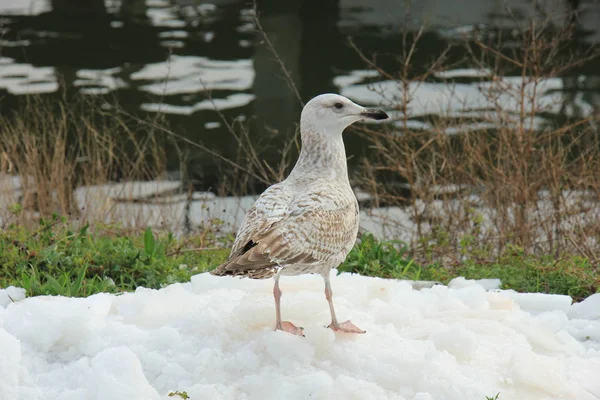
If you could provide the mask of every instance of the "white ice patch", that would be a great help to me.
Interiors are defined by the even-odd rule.
[[[159,398],[159,394],[149,383],[144,374],[140,360],[130,348],[125,346],[121,346],[113,348],[109,348],[96,355],[91,361],[89,378],[87,382],[86,389],[88,399],[101,400],[107,399],[116,400],[145,399],[150,400]]]
[[[512,291],[506,291],[506,295],[514,300],[523,309],[530,312],[537,312],[557,310],[564,312],[568,312],[572,303],[571,297],[564,295],[557,295],[537,293],[519,293]]]
[[[501,284],[500,279],[489,279],[469,280],[462,277],[457,277],[449,282],[448,287],[457,289],[462,288],[476,286],[480,286],[486,290],[499,289]]]
[[[22,360],[20,341],[0,327],[0,399],[17,399],[19,381],[20,367]]]
[[[569,315],[572,318],[578,318],[594,320],[600,320],[600,293],[596,293],[583,301],[579,303],[573,305],[570,310]]]
[[[12,286],[10,286],[4,289],[0,289],[0,307],[5,307],[11,303],[19,301],[25,298],[25,289]]]
[[[272,331],[274,316],[271,280],[251,280],[199,274],[188,283],[172,285],[160,290],[141,289],[120,296],[101,294],[87,298],[37,297],[24,299],[0,309],[0,399],[171,399],[169,392],[186,391],[192,399],[333,399],[480,399],[500,393],[500,398],[525,400],[552,399],[597,399],[600,395],[597,373],[600,369],[600,323],[588,309],[596,300],[571,306],[568,297],[516,295],[509,291],[488,291],[479,283],[457,279],[451,289],[440,285],[415,291],[405,282],[345,274],[331,277],[337,314],[342,321],[349,318],[368,333],[358,336],[334,333],[324,327],[330,318],[323,292],[323,279],[316,275],[281,279],[283,317],[305,328],[305,338]]]

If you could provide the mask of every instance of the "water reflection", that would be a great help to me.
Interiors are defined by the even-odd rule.
[[[37,67],[31,64],[25,63],[17,63],[13,58],[5,57],[0,57],[0,88],[14,95],[20,95],[34,93],[52,93],[58,90],[58,84],[54,67]]]
[[[287,84],[279,65],[260,34],[256,34],[252,4],[242,0],[85,0],[2,0],[0,4],[0,106],[3,112],[16,108],[21,95],[28,93],[58,94],[61,84],[69,92],[113,96],[129,111],[164,112],[191,138],[227,154],[231,142],[213,108],[220,108],[228,119],[242,115],[251,118],[253,135],[271,135],[279,132],[279,142],[293,131],[300,107],[295,91]],[[415,74],[425,68],[434,55],[466,35],[472,37],[493,36],[495,32],[508,33],[535,20],[549,20],[558,27],[576,23],[577,33],[574,46],[600,43],[600,2],[592,0],[542,0],[535,2],[516,0],[460,0],[454,1],[424,0],[411,3],[397,0],[304,0],[298,1],[258,0],[258,7],[262,27],[304,100],[325,91],[338,91],[362,103],[390,103],[399,96],[398,84],[380,78],[376,71],[365,69],[365,65],[347,44],[348,35],[369,54],[381,54],[380,61],[385,68],[397,68],[394,57],[403,47],[401,29],[417,30],[424,22],[428,27],[412,64]],[[414,101],[409,110],[411,127],[428,129],[427,117],[447,111],[464,117],[476,114],[480,121],[467,129],[481,129],[495,123],[485,94],[488,72],[474,69],[459,69],[434,76],[424,84],[411,86]],[[600,63],[595,60],[580,67],[577,75],[543,81],[541,103],[546,113],[535,120],[541,125],[548,114],[586,116],[600,108]],[[195,159],[196,169],[205,171],[204,181],[208,187],[217,177],[216,172],[211,176],[211,159]],[[354,138],[349,141],[349,153],[361,152],[362,143]],[[449,54],[450,60],[460,60],[465,51],[457,46]],[[510,96],[503,96],[501,106],[511,110],[515,105]],[[503,77],[507,85],[515,84],[512,77]]]

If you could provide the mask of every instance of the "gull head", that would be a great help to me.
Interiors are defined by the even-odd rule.
[[[344,129],[353,123],[362,120],[383,120],[388,118],[387,114],[381,110],[365,108],[353,102],[345,97],[335,94],[323,94],[313,98],[304,106],[301,116],[301,131],[310,130],[321,134],[330,135],[341,135]]]

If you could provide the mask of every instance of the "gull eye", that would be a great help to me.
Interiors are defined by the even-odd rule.
[[[337,109],[341,109],[343,108],[343,104],[339,102],[338,102],[334,104],[334,107]]]

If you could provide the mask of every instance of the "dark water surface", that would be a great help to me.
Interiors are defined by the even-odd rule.
[[[251,136],[275,143],[266,158],[277,159],[278,146],[293,133],[301,105],[284,80],[278,64],[255,30],[252,2],[233,0],[0,0],[0,108],[3,113],[15,110],[27,93],[41,93],[57,97],[62,90],[115,98],[127,111],[141,113],[165,112],[176,131],[223,154],[231,154],[232,140],[207,96],[209,90],[215,103],[229,121],[237,118],[250,120]],[[258,0],[258,9],[262,26],[289,70],[304,101],[322,92],[339,92],[367,105],[385,102],[365,86],[381,79],[369,69],[347,42],[349,37],[369,55],[380,54],[380,63],[393,72],[397,65],[393,59],[403,48],[402,29],[414,32],[425,22],[427,27],[413,62],[414,74],[418,72],[445,48],[470,32],[491,31],[509,33],[533,20],[550,17],[557,25],[573,23],[577,26],[573,47],[600,44],[600,2],[593,0],[568,1],[564,0],[531,1],[515,0],[417,0],[410,6],[404,0]],[[600,62],[593,60],[577,68],[577,74],[549,84],[549,92],[558,93],[560,104],[555,115],[576,111],[585,114],[600,109]],[[482,79],[471,71],[462,69],[436,79],[416,91],[417,105],[410,117],[416,127],[425,123],[424,116],[435,116],[436,108],[423,105],[444,88],[446,77],[458,78],[465,102],[479,102],[468,92]],[[220,178],[212,157],[192,149],[191,169],[203,188],[213,187]],[[347,139],[349,154],[360,155],[365,144],[355,137]],[[457,46],[449,52],[449,61],[461,60],[465,54],[464,47]],[[178,161],[173,157],[169,168],[178,169]]]

